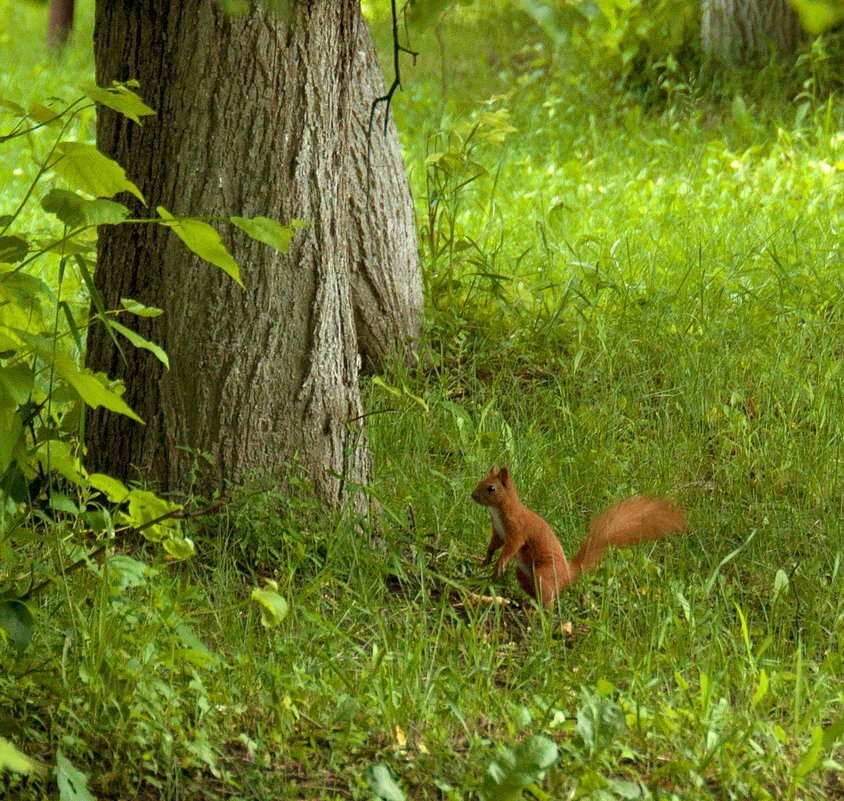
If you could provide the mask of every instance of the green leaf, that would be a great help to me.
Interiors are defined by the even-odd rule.
[[[552,765],[557,760],[559,752],[554,742],[542,735],[535,735],[521,744],[514,750],[506,749],[501,760],[491,762],[488,771],[488,775],[484,785],[484,797],[493,801],[509,801],[520,797],[523,789],[541,780],[544,770]]]
[[[44,773],[44,768],[29,757],[17,749],[14,745],[4,738],[0,737],[0,773],[9,772],[13,772],[21,774],[40,773]]]
[[[165,551],[172,557],[176,559],[187,559],[192,557],[195,553],[195,546],[192,540],[179,534],[172,534],[161,542]]]
[[[607,779],[608,788],[619,798],[629,801],[650,797],[650,793],[645,794],[640,784],[635,781],[625,780]]]
[[[129,496],[130,491],[123,483],[116,479],[107,475],[99,473],[94,473],[89,476],[89,483],[95,489],[103,493],[111,503],[122,503]]]
[[[760,669],[759,673],[758,684],[751,701],[751,709],[755,708],[768,692],[769,683],[766,671],[764,669]]]
[[[144,116],[155,115],[155,111],[144,103],[139,96],[124,85],[115,82],[111,88],[92,86],[85,89],[87,95],[92,99],[122,114],[137,123],[141,125],[140,117]]]
[[[33,388],[34,382],[34,375],[31,367],[26,364],[0,366],[0,389],[6,393],[13,403],[20,405],[26,402]]]
[[[88,791],[88,778],[86,774],[75,767],[62,753],[58,750],[56,764],[56,779],[59,791],[60,801],[95,801],[95,797]]]
[[[29,250],[29,244],[26,240],[18,236],[0,236],[0,263],[13,264],[23,260],[26,256]]]
[[[75,451],[69,442],[55,439],[48,439],[39,443],[30,456],[31,461],[40,465],[46,473],[55,471],[72,483],[83,487],[87,486],[87,476]]]
[[[12,462],[17,447],[21,440],[23,432],[23,419],[16,408],[5,408],[0,410],[0,477],[5,474]]]
[[[117,224],[123,221],[128,215],[129,211],[124,205],[108,200],[101,199],[89,200],[72,191],[61,189],[52,189],[42,198],[41,205],[44,210],[54,214],[63,222],[72,228],[105,224]]]
[[[156,307],[147,306],[133,299],[121,298],[120,302],[125,310],[140,317],[156,317],[163,314],[163,310]]]
[[[0,107],[6,108],[13,112],[15,116],[21,117],[26,116],[26,112],[24,108],[18,104],[0,96]]]
[[[56,125],[60,124],[60,116],[58,112],[40,103],[33,103],[29,108],[28,115],[32,120],[41,125]]]
[[[823,729],[822,746],[826,749],[831,748],[837,741],[841,739],[844,734],[844,715]]]
[[[136,414],[132,410],[118,394],[103,383],[97,375],[92,374],[90,370],[80,370],[73,359],[62,353],[55,353],[53,357],[53,366],[56,374],[70,384],[84,402],[93,409],[102,406],[111,411],[125,415],[142,423],[142,419]]]
[[[80,512],[79,507],[74,503],[70,497],[62,493],[52,492],[49,499],[50,508],[56,511],[65,513],[74,516],[78,516]]]
[[[0,600],[0,626],[14,643],[20,646],[25,646],[30,642],[34,633],[35,620],[30,610],[22,601],[14,599]]]
[[[779,569],[775,576],[773,596],[774,601],[778,600],[781,595],[788,589],[790,583],[788,576],[784,570]]]
[[[264,588],[254,587],[251,594],[251,599],[257,602],[260,608],[262,625],[267,628],[273,628],[281,622],[287,614],[289,606],[286,600],[278,594],[276,582],[268,582]]]
[[[190,250],[202,258],[219,267],[242,286],[238,264],[228,252],[220,239],[218,232],[210,225],[202,221],[187,219],[177,219],[160,205],[157,209],[158,213],[169,227],[174,231]]]
[[[149,341],[134,331],[112,320],[109,325],[129,340],[135,347],[147,350],[152,353],[169,369],[169,360],[165,351],[158,345]]]
[[[372,766],[368,772],[368,781],[373,792],[376,796],[387,801],[405,801],[406,795],[392,777],[388,767],[383,762]]]
[[[292,221],[291,226],[285,226],[274,220],[264,217],[247,218],[234,216],[230,218],[232,223],[247,233],[250,237],[273,247],[281,252],[286,253],[296,228],[306,227],[306,223],[296,220]]]
[[[143,585],[149,577],[155,575],[155,571],[146,563],[122,554],[118,554],[109,558],[109,576],[112,587],[112,594],[118,594],[129,588]]]
[[[50,166],[71,185],[96,197],[110,197],[122,191],[128,191],[137,197],[143,204],[147,203],[138,187],[126,178],[125,171],[119,164],[100,153],[95,146],[83,143],[66,141],[56,144],[56,153],[61,157]]]
[[[844,4],[839,0],[788,0],[800,16],[804,28],[811,34],[816,35],[830,29],[839,23],[844,17]]]
[[[161,542],[167,539],[177,540],[181,537],[179,520],[172,518],[166,518],[153,525],[148,525],[153,521],[183,509],[182,505],[165,500],[146,490],[133,489],[128,496],[128,513],[123,515],[124,520],[134,527],[146,526],[141,532],[145,539],[154,542]]]
[[[821,760],[821,754],[823,742],[823,732],[821,726],[817,726],[812,729],[812,743],[800,757],[794,767],[794,775],[799,778],[803,778],[813,771],[817,767]]]

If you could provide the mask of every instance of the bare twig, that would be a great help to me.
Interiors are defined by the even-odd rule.
[[[402,52],[412,55],[414,62],[419,53],[401,45],[399,41],[398,22],[398,17],[396,9],[396,0],[391,0],[393,39],[394,77],[393,81],[385,95],[377,98],[372,102],[367,137],[367,209],[369,208],[371,180],[371,136],[375,112],[379,103],[385,103],[384,124],[384,136],[387,137],[390,109],[393,95],[397,89],[401,89],[400,56]],[[406,16],[408,3],[404,3],[401,13]]]
[[[128,526],[114,530],[114,540],[118,537],[125,538],[132,534],[136,534],[167,519],[189,519],[212,514],[226,505],[221,502],[195,510],[186,510],[182,508],[173,510],[139,526]],[[104,552],[108,544],[107,541],[70,565],[64,572],[65,577],[84,566]],[[53,579],[51,578],[31,587],[19,600],[24,601],[38,594],[49,585],[53,583]]]

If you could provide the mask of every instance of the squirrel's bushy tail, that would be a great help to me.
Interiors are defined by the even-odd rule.
[[[625,547],[660,539],[670,534],[683,531],[687,524],[687,516],[670,498],[636,496],[617,503],[591,520],[589,537],[582,545],[572,561],[571,566],[576,577],[593,569],[609,546]]]

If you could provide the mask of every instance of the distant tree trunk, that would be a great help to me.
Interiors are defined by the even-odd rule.
[[[795,52],[801,38],[802,28],[799,16],[786,0],[703,0],[701,28],[701,38],[704,51],[716,60],[734,63],[745,63],[760,59],[767,59],[772,51],[780,55],[787,56]]]
[[[370,112],[373,100],[385,95],[386,91],[376,52],[366,25],[360,21],[358,47],[353,68],[353,96],[352,147],[356,157],[352,160],[350,176],[352,289],[359,347],[364,358],[364,369],[377,372],[385,355],[394,353],[418,337],[423,308],[423,299],[414,208],[392,114],[384,136],[384,103],[378,104],[370,138],[369,133]],[[372,147],[367,176],[367,143]]]
[[[113,226],[101,228],[96,281],[110,309],[124,296],[163,307],[165,315],[132,323],[140,333],[165,346],[172,365],[168,373],[145,352],[124,347],[125,360],[101,328],[90,331],[86,364],[125,381],[127,402],[146,420],[143,426],[99,409],[87,416],[88,467],[126,479],[141,475],[163,489],[186,490],[193,458],[182,446],[210,453],[215,465],[200,474],[198,489],[206,494],[254,469],[280,473],[297,456],[326,500],[343,500],[345,483],[331,473],[364,483],[370,473],[370,458],[362,424],[350,251],[355,254],[357,275],[378,276],[396,288],[372,290],[391,320],[382,326],[395,341],[416,330],[419,320],[395,308],[414,293],[397,284],[412,278],[412,268],[397,278],[392,266],[372,262],[385,247],[385,229],[410,200],[396,188],[402,181],[379,181],[380,191],[399,194],[373,202],[369,249],[360,243],[359,180],[351,174],[362,159],[353,117],[353,74],[378,69],[376,61],[358,67],[358,0],[313,0],[292,4],[289,19],[280,20],[259,12],[230,19],[210,0],[98,0],[95,15],[95,58],[98,84],[138,77],[145,100],[159,113],[138,126],[103,108],[98,115],[97,138],[100,149],[120,162],[147,197],[151,209],[160,203],[173,213],[232,214],[306,220],[307,227],[297,232],[286,257],[225,227],[222,234],[241,264],[245,290],[187,252],[172,232],[156,227]],[[379,329],[375,312],[367,316],[371,330]]]
[[[47,38],[47,47],[51,50],[59,50],[65,45],[73,30],[74,14],[74,0],[51,0],[49,12]]]

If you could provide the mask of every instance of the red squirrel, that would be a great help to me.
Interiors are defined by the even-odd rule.
[[[495,552],[504,546],[494,569],[495,578],[500,577],[508,561],[515,558],[518,580],[525,593],[539,601],[547,610],[560,589],[576,581],[585,573],[593,569],[609,546],[623,547],[660,539],[671,533],[682,532],[687,524],[686,515],[670,498],[635,496],[617,503],[592,519],[588,536],[571,562],[567,561],[559,541],[549,524],[520,501],[508,469],[504,467],[499,472],[494,465],[488,477],[482,480],[472,494],[473,501],[489,508],[492,526],[492,534],[483,565],[489,564]]]

